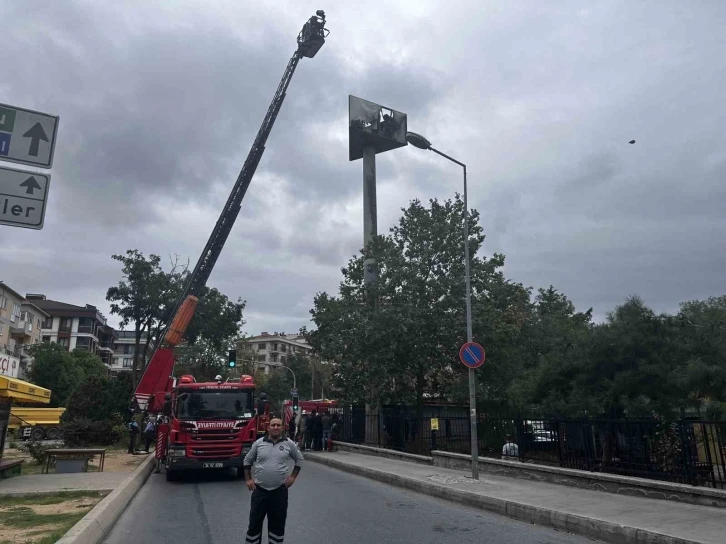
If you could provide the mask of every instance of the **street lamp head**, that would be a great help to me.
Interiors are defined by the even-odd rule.
[[[432,145],[425,137],[419,134],[412,132],[407,132],[406,137],[407,141],[412,145],[418,148],[426,150],[430,149]]]

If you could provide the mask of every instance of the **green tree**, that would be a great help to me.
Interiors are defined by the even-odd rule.
[[[192,374],[197,381],[213,381],[218,374],[225,379],[237,373],[229,368],[227,358],[228,352],[227,348],[215,346],[212,342],[199,337],[195,343],[185,342],[175,348],[175,373],[180,376],[184,374]]]
[[[177,258],[173,259],[168,273],[162,269],[160,257],[152,254],[147,258],[137,250],[128,250],[125,255],[113,255],[112,258],[122,263],[122,279],[117,286],[109,288],[106,299],[112,302],[110,311],[121,318],[122,328],[132,324],[135,335],[133,382],[137,384],[139,371],[148,363],[148,349],[157,340],[171,318],[177,300],[190,274],[187,266],[180,266]],[[232,339],[237,337],[244,322],[242,318],[245,302],[240,299],[235,303],[216,289],[205,286],[199,294],[200,302],[185,335],[187,345],[193,345],[202,339],[202,348],[196,352],[209,357],[208,349],[212,349],[221,358],[225,350],[231,345]],[[145,334],[146,340],[141,342]]]
[[[673,321],[678,331],[679,346],[686,362],[685,385],[688,391],[690,404],[705,408],[709,418],[721,417],[726,411],[726,295],[701,301],[695,300],[682,303],[678,314]]]
[[[108,376],[108,369],[99,356],[82,349],[74,349],[70,354],[72,360],[74,365],[81,369],[85,377],[95,376],[104,377]]]
[[[125,412],[132,392],[130,380],[125,378],[112,380],[92,374],[86,378],[74,391],[70,397],[63,418],[63,422],[69,422],[80,418],[92,421],[110,421],[116,419]]]
[[[144,368],[147,361],[147,352],[153,338],[158,336],[168,321],[180,291],[183,272],[178,265],[178,259],[173,262],[170,272],[165,272],[161,266],[161,258],[157,255],[152,254],[147,258],[137,249],[127,251],[125,255],[112,255],[112,259],[122,263],[122,280],[115,286],[109,288],[105,298],[111,302],[111,313],[119,316],[121,328],[132,325],[135,334],[134,353],[134,364],[132,372],[134,385],[138,380],[138,372]]]
[[[416,199],[410,204],[389,236],[379,236],[343,269],[343,278],[337,298],[322,292],[316,296],[311,313],[317,329],[308,333],[310,342],[323,359],[332,363],[337,385],[347,399],[368,402],[391,402],[414,403],[421,408],[424,393],[441,394],[459,382],[462,374],[457,358],[458,349],[465,338],[465,297],[463,236],[464,202],[456,195],[455,199],[442,202],[432,199],[426,207]],[[472,297],[488,308],[492,315],[506,310],[513,314],[511,322],[517,322],[517,312],[508,307],[515,302],[525,308],[528,302],[528,290],[504,280],[500,270],[504,263],[504,256],[496,254],[489,259],[476,254],[484,240],[478,212],[472,211],[469,215]],[[379,280],[370,287],[363,286],[363,262],[368,257],[376,258]]]
[[[58,407],[65,406],[74,390],[89,376],[102,376],[107,374],[107,369],[98,356],[79,350],[74,350],[71,354],[65,348],[56,343],[43,343],[32,346],[31,351],[34,360],[30,372],[30,378],[33,383],[52,391],[49,407]]]
[[[685,357],[679,345],[678,327],[671,316],[655,313],[637,297],[632,297],[609,314],[605,323],[587,328],[588,315],[574,316],[574,328],[569,329],[561,324],[557,335],[548,341],[550,351],[543,353],[537,365],[528,375],[521,389],[531,402],[558,414],[602,416],[613,418],[656,415],[667,418],[674,417],[690,404],[685,377]]]

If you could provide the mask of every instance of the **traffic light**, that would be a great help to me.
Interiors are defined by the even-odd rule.
[[[236,349],[231,349],[233,350],[229,350],[228,365],[231,369],[236,367]]]
[[[293,396],[292,401],[292,407],[294,412],[296,412],[298,411],[299,403],[299,397],[297,396]]]

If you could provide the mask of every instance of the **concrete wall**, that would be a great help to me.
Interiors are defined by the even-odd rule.
[[[334,441],[336,448],[341,451],[364,454],[398,460],[414,462],[421,464],[431,465],[434,461],[431,457],[405,453],[394,450],[380,448]]]
[[[632,496],[665,500],[722,508],[726,508],[726,490],[698,487],[647,479],[539,465],[479,457],[479,465],[481,473],[531,480]],[[470,455],[437,451],[433,451],[432,456],[434,466],[459,470],[469,470],[471,466],[471,459]]]

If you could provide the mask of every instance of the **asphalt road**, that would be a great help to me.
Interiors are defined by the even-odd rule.
[[[320,544],[326,541],[337,544],[410,544],[449,544],[474,543],[503,544],[581,544],[594,542],[589,539],[518,521],[389,486],[327,467],[307,462],[291,492],[285,542],[292,544]],[[177,544],[181,542],[200,544],[235,544],[244,542],[248,518],[250,494],[241,480],[236,479],[233,472],[186,474],[180,482],[166,482],[163,474],[153,474],[122,515],[105,542],[109,544]],[[263,541],[267,540],[265,527]]]

